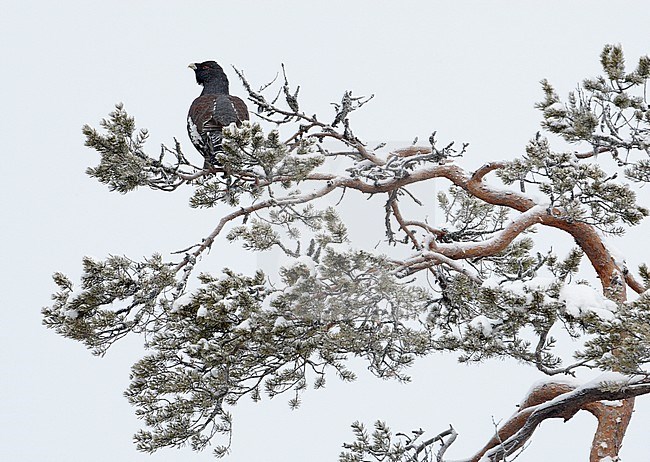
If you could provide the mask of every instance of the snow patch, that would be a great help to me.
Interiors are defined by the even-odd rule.
[[[617,400],[613,401],[609,400],[601,400],[600,402],[605,405],[607,406],[614,407],[619,407],[623,406],[623,401],[621,400]]]
[[[79,316],[79,312],[75,309],[69,309],[63,312],[64,317],[68,319],[75,319]]]
[[[527,287],[533,290],[548,290],[552,284],[556,282],[556,279],[552,277],[546,277],[538,276],[530,280],[525,283],[526,287]]]
[[[316,276],[316,262],[310,257],[306,255],[301,255],[288,263],[287,267],[294,267],[299,265],[304,266],[307,268],[311,276]]]
[[[236,326],[237,329],[248,330],[250,330],[250,327],[251,323],[250,318],[248,318],[246,319]]]
[[[579,318],[589,314],[593,314],[604,320],[610,320],[614,318],[614,313],[617,308],[617,304],[606,298],[598,291],[592,287],[584,284],[567,284],[560,289],[560,301],[565,302],[567,313],[577,318]]]
[[[182,307],[183,306],[189,304],[192,300],[192,294],[189,292],[181,294],[177,299],[172,302],[171,312],[173,313],[177,313]]]
[[[288,320],[285,318],[281,316],[277,317],[274,324],[274,327],[280,327],[289,324]]]
[[[496,325],[500,324],[500,320],[493,320],[489,318],[484,315],[479,315],[472,320],[469,324],[470,327],[481,332],[486,338],[492,335],[493,329]]]
[[[484,280],[481,285],[482,288],[490,289],[494,289],[495,290],[500,288],[499,279],[495,276],[490,276],[490,277]]]
[[[576,388],[581,385],[579,380],[569,376],[561,376],[557,375],[552,377],[541,379],[533,383],[526,394],[523,396],[527,397],[531,394],[536,390],[546,385],[551,384],[564,384]]]
[[[277,299],[282,295],[282,292],[278,290],[279,291],[274,291],[265,296],[265,297],[262,302],[261,309],[263,311],[271,311],[274,309],[271,305],[271,303],[275,301]]]
[[[208,311],[206,307],[205,306],[201,306],[197,311],[196,316],[199,317],[206,317],[208,313]]]

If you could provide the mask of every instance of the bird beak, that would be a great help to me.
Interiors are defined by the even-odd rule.
[[[197,69],[197,67],[195,63],[190,63],[188,66],[190,69],[195,70]]]

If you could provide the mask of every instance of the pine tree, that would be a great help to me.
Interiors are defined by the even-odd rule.
[[[192,190],[191,208],[215,208],[221,217],[205,238],[179,253],[153,255],[140,261],[114,256],[101,260],[85,257],[79,286],[59,272],[53,276],[58,288],[51,305],[43,309],[44,324],[63,336],[78,340],[99,356],[126,335],[142,335],[147,353],[132,368],[126,396],[146,425],[135,437],[139,451],[187,445],[198,451],[215,442],[218,457],[228,453],[232,419],[231,408],[239,399],[288,394],[290,406],[297,407],[307,386],[323,387],[331,373],[348,382],[356,377],[346,364],[351,357],[362,358],[377,377],[408,381],[408,368],[417,357],[443,351],[458,353],[461,363],[508,357],[536,368],[549,378],[525,397],[517,413],[480,449],[467,461],[501,461],[521,450],[541,421],[551,418],[569,419],[581,409],[596,415],[599,423],[591,447],[590,461],[616,460],[637,396],[650,393],[650,291],[650,271],[641,265],[637,277],[607,243],[607,235],[621,236],[650,213],[636,201],[635,187],[650,181],[650,114],[645,89],[650,73],[650,58],[642,57],[633,71],[626,70],[621,46],[606,46],[600,56],[604,75],[586,80],[563,101],[548,81],[542,81],[543,100],[537,104],[545,132],[532,137],[521,157],[508,161],[492,161],[471,172],[460,165],[469,145],[441,144],[435,131],[426,144],[387,149],[384,143],[372,148],[353,132],[350,116],[371,100],[346,91],[327,121],[303,110],[283,70],[283,80],[255,91],[242,72],[237,72],[261,121],[224,129],[223,151],[216,159],[217,168],[205,170],[189,161],[179,142],[152,158],[145,150],[147,131],[138,129],[121,104],[96,129],[85,125],[86,145],[101,154],[99,164],[86,172],[113,191],[127,193],[143,187],[164,191]],[[384,422],[376,422],[371,436],[358,421],[353,424],[355,442],[345,444],[339,460],[441,461],[457,434],[451,427],[428,439],[422,431],[394,434]],[[207,252],[218,238],[241,243],[242,252],[280,251],[292,259],[275,274],[244,274],[203,265]],[[384,243],[351,242],[342,209],[357,197],[383,197],[382,205],[374,212],[383,226]],[[548,226],[569,234],[577,245],[565,255],[557,255],[542,237]],[[582,386],[555,379],[588,368],[605,371],[601,378]],[[558,354],[558,342],[572,338],[573,356]],[[553,150],[558,137],[580,149],[576,151]],[[435,212],[444,215],[444,223],[428,223],[426,216]],[[449,189],[436,195],[432,186],[445,183]],[[337,195],[337,206],[325,205],[323,199]]]

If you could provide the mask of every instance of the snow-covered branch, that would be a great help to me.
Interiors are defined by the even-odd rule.
[[[625,411],[628,405],[624,400],[650,393],[650,384],[646,381],[634,381],[625,376],[605,374],[600,378],[581,386],[564,383],[547,382],[532,389],[519,407],[518,411],[499,429],[498,434],[488,442],[484,448],[467,461],[476,462],[485,459],[492,461],[502,461],[522,447],[531,438],[533,433],[543,421],[552,418],[561,418],[566,421],[570,419],[580,410],[584,409],[595,415],[599,420],[607,418],[604,408],[617,415],[613,428],[607,429],[612,433],[607,436],[609,444],[601,444],[599,457],[616,457],[621,440],[629,421],[630,413]]]

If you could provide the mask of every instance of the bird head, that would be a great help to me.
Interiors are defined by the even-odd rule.
[[[188,67],[194,70],[197,83],[205,86],[206,83],[217,82],[225,83],[227,86],[228,80],[221,66],[216,61],[206,61],[199,63],[191,63]]]

